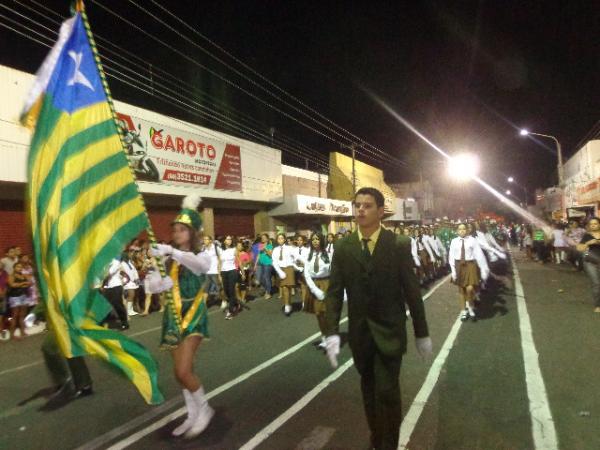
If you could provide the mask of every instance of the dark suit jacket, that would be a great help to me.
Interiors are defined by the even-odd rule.
[[[362,360],[368,359],[364,352],[372,352],[373,341],[381,354],[387,357],[400,358],[406,350],[406,304],[409,308],[416,337],[428,337],[428,330],[419,283],[414,273],[410,238],[403,236],[397,236],[389,230],[382,229],[371,258],[367,258],[363,253],[357,231],[335,243],[329,287],[325,298],[326,304],[327,335],[337,334],[343,303],[343,292],[346,288],[348,300],[349,332],[349,342],[358,370]]]

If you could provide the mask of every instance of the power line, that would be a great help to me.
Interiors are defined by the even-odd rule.
[[[97,0],[92,0],[92,2],[110,14],[152,39],[205,71],[230,86],[244,93],[253,99],[281,114],[287,118],[294,121],[308,129],[341,146],[345,146],[343,143],[303,121],[286,112],[269,102],[263,99],[236,83],[219,74],[213,70],[195,60],[173,46],[167,43],[143,29],[101,3]],[[391,162],[399,166],[406,166],[405,162],[399,159],[386,154],[382,151],[378,154],[363,144],[359,147],[377,157],[382,158],[384,162]],[[317,121],[312,117],[308,117],[312,120],[316,122],[322,127],[353,144],[354,141],[329,127]],[[184,39],[188,40],[190,39],[182,35]],[[144,10],[152,17],[153,15]]]
[[[263,142],[269,142],[263,135],[258,136],[256,130],[252,130],[247,126],[245,130],[240,128],[241,123],[233,121],[224,115],[220,114],[221,118],[215,117],[208,112],[203,111],[203,118],[209,118],[214,123],[219,123],[221,126],[226,125],[228,129],[233,129],[253,138],[258,138]],[[323,156],[309,149],[312,154],[308,154],[304,151],[293,146],[285,142],[280,143],[278,138],[277,143],[281,145],[282,149],[292,152],[297,156],[304,161],[307,157],[319,167],[325,167],[325,162],[321,163],[318,159],[326,160]],[[23,24],[5,16],[0,16],[18,25],[39,36],[46,38],[52,42],[54,40]],[[31,18],[9,8],[7,8],[22,18],[27,19],[56,35],[57,33],[51,29],[37,22]],[[137,71],[115,61],[107,57],[103,58],[120,67],[137,75],[139,75]],[[11,27],[7,27],[11,30],[17,32],[25,37],[31,38],[31,37]],[[163,87],[172,93],[177,95],[178,93],[164,86]],[[194,102],[199,107],[205,109],[200,103]],[[47,46],[49,45],[37,40],[36,41]],[[226,120],[234,123],[227,123]]]
[[[392,162],[396,165],[407,165],[404,162],[394,158],[382,152],[383,158],[381,155],[377,155],[368,149],[366,149],[371,154],[363,153],[358,150],[359,155],[376,163],[382,163],[380,162],[388,163]],[[154,65],[140,58],[127,50],[96,34],[100,41],[104,41],[113,47],[118,49],[123,52],[140,61],[151,69]],[[278,137],[281,134],[285,143],[302,146],[306,149],[317,154],[313,149],[309,149],[304,145],[293,139],[288,137],[281,133],[278,133]],[[49,8],[34,0],[30,0],[39,7],[51,13],[60,18],[62,18],[62,16]],[[137,27],[130,22],[122,18],[106,7],[100,4],[97,5],[121,19],[135,28],[139,29],[139,27]],[[52,20],[46,15],[41,14],[40,12],[16,0],[13,0],[28,9],[34,11],[47,19],[56,23],[61,23]],[[188,83],[183,82],[196,92],[200,91],[201,95],[212,97],[196,87],[197,86],[193,86]],[[155,66],[156,68],[167,76],[181,82],[183,80],[178,79],[170,74],[170,73]],[[103,48],[118,57],[125,60],[123,56],[107,48],[102,45]],[[351,148],[347,145],[345,145],[340,142],[336,142],[334,139],[328,138],[335,142],[343,148]],[[149,36],[156,40],[158,39],[144,32]],[[225,106],[225,110],[232,109]],[[358,148],[365,148],[363,144]],[[168,45],[163,42],[159,40],[164,45]],[[215,100],[212,96],[213,104]],[[322,136],[327,137],[321,133]],[[292,120],[296,120],[293,117]],[[254,121],[255,123],[259,122]],[[190,26],[186,24],[186,26]]]
[[[154,0],[150,0],[154,5],[158,7],[194,33],[210,43],[235,61],[247,70],[268,84],[289,97],[311,112],[332,125],[348,134],[351,138],[345,137],[351,142],[358,141],[362,146],[366,146],[379,152],[387,157],[391,156],[340,126],[278,86],[237,58],[220,46],[199,32],[169,10]],[[139,9],[144,12],[182,38],[198,48],[206,54],[248,81],[252,84],[306,117],[318,123],[325,128],[343,137],[343,135],[335,132],[335,131],[319,122],[307,113],[298,109],[245,75],[186,36],[150,12],[147,8],[143,8],[134,1],[130,0],[128,1],[133,4]]]

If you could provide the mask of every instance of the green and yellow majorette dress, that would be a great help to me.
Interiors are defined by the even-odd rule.
[[[207,306],[204,300],[204,294],[207,283],[205,274],[196,275],[190,270],[172,259],[169,274],[173,282],[172,295],[172,301],[167,302],[163,318],[161,342],[161,348],[176,348],[186,337],[197,335],[205,338],[209,338],[208,327]],[[173,222],[184,224],[195,232],[201,229],[202,221],[196,209],[202,199],[197,195],[189,195],[183,200],[182,209]]]
[[[196,335],[203,337],[209,337],[208,326],[207,307],[204,298],[206,279],[204,274],[196,275],[184,266],[173,261],[169,274],[174,284],[172,290],[173,302],[166,307],[163,317],[163,323],[161,341],[161,346],[170,348],[178,346],[186,337]]]

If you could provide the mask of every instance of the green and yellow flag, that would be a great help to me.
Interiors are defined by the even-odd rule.
[[[148,403],[160,403],[163,398],[157,386],[157,366],[150,354],[144,347],[120,333],[98,326],[112,308],[97,289],[109,262],[120,253],[126,244],[148,226],[147,216],[119,136],[100,72],[100,67],[90,42],[82,14],[78,12],[62,24],[58,40],[38,72],[37,78],[24,108],[22,123],[34,129],[29,152],[28,169],[30,212],[35,253],[39,273],[41,294],[46,306],[48,324],[55,333],[61,349],[66,357],[89,355],[98,356],[119,367],[135,385]]]

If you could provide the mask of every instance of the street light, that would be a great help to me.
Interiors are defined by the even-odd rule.
[[[479,163],[478,158],[474,155],[465,153],[452,157],[450,157],[448,163],[448,172],[451,177],[458,181],[466,181],[473,178],[477,175],[479,168]]]
[[[514,178],[511,176],[510,175],[507,179],[507,180],[509,183],[513,183],[514,182]]]
[[[533,135],[547,138],[551,139],[555,142],[557,150],[558,160],[558,176],[559,186],[563,187],[564,183],[563,169],[562,152],[561,145],[556,137],[549,135],[531,132],[525,129],[520,129],[520,135],[522,136]]]
[[[510,190],[506,190],[505,193],[508,197],[509,196],[511,195],[511,191]]]

